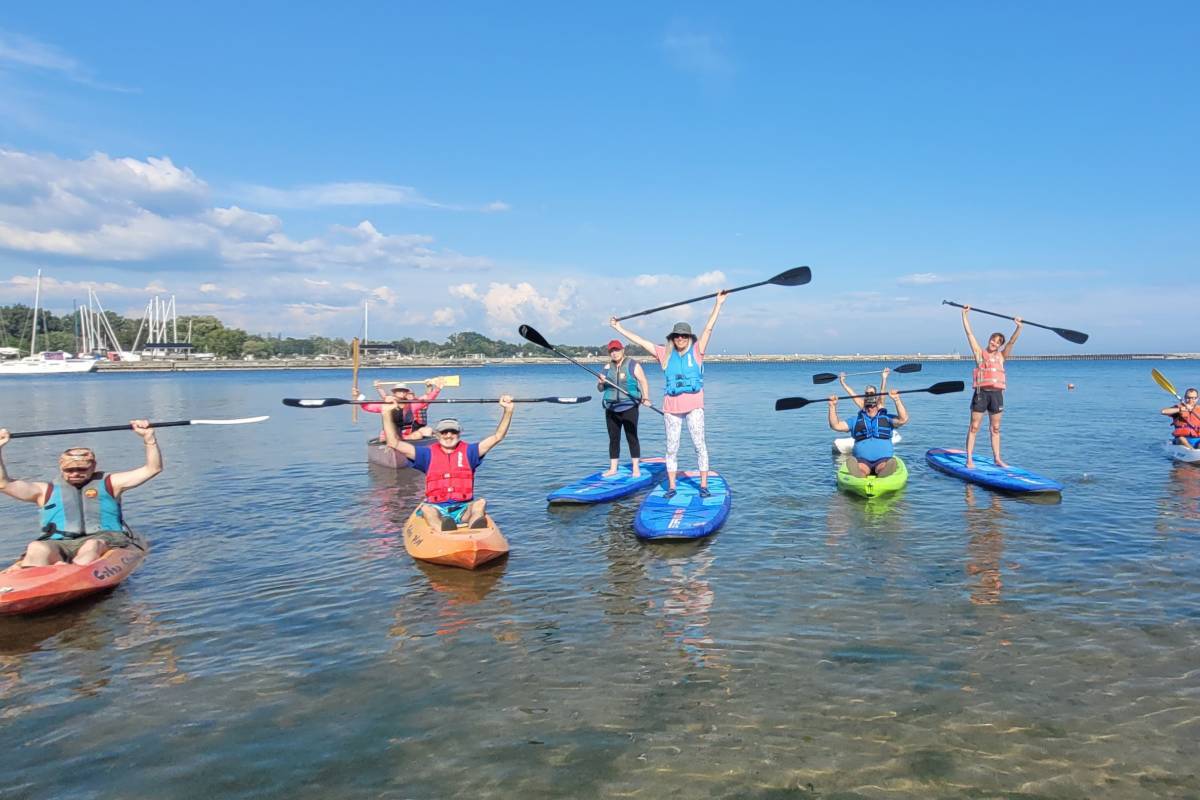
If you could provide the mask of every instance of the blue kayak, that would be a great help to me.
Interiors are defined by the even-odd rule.
[[[731,506],[731,493],[725,479],[715,472],[709,472],[708,485],[711,496],[705,499],[699,496],[699,472],[690,471],[678,473],[676,494],[668,499],[665,495],[667,488],[665,483],[655,488],[644,500],[635,517],[635,532],[642,539],[689,539],[705,537],[719,529],[728,516]]]
[[[1043,493],[1061,493],[1063,487],[1061,483],[1021,468],[997,466],[990,457],[976,455],[973,459],[975,466],[971,470],[966,467],[966,454],[964,450],[935,448],[926,452],[926,462],[935,469],[948,475],[992,489],[1007,492],[1024,494]]]
[[[604,477],[602,472],[595,473],[568,485],[555,490],[546,497],[549,504],[590,504],[610,501],[635,493],[652,485],[660,480],[665,470],[665,461],[661,458],[641,459],[639,477],[633,478],[630,465],[619,465],[617,473],[610,477]]]

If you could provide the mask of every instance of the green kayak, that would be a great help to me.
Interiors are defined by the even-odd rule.
[[[862,478],[850,474],[845,463],[842,463],[837,472],[837,482],[840,489],[868,498],[876,497],[899,490],[905,486],[908,480],[908,470],[902,459],[894,457],[897,464],[896,470],[889,475],[883,477],[873,476]]]

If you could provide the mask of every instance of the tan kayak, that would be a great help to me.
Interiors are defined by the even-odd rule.
[[[487,528],[472,528],[460,527],[455,531],[443,531],[427,522],[418,509],[408,518],[403,530],[403,537],[406,550],[413,558],[434,563],[471,569],[508,554],[509,545],[489,514],[485,516]]]

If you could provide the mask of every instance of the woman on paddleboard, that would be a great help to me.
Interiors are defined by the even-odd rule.
[[[984,413],[989,415],[990,437],[994,463],[1002,467],[1009,467],[1001,458],[1001,419],[1004,408],[1003,392],[1006,387],[1005,362],[1009,357],[1022,329],[1021,317],[1014,317],[1016,328],[1007,343],[1003,334],[998,332],[990,334],[986,349],[981,348],[973,334],[968,317],[970,306],[965,304],[962,309],[962,321],[976,364],[973,374],[973,384],[974,392],[971,403],[971,417],[966,443],[966,468],[974,469],[973,451]]]
[[[676,490],[677,459],[682,429],[685,422],[697,454],[698,467],[701,477],[699,495],[709,498],[708,481],[709,462],[705,439],[703,380],[703,360],[711,334],[728,293],[723,289],[717,294],[712,312],[701,335],[697,337],[687,322],[677,322],[667,337],[668,346],[659,345],[626,330],[615,317],[610,318],[610,325],[619,333],[654,355],[665,373],[665,394],[663,408],[667,439],[666,462],[668,481],[667,497],[673,497]]]
[[[1173,428],[1173,444],[1195,449],[1200,447],[1200,411],[1197,407],[1200,395],[1196,388],[1189,388],[1184,393],[1183,400],[1180,404],[1163,409],[1161,413],[1172,418]]]
[[[617,474],[620,455],[620,441],[622,428],[624,430],[632,462],[631,475],[635,478],[640,477],[640,442],[638,436],[639,409],[641,404],[650,404],[648,384],[644,371],[639,363],[626,355],[623,343],[615,338],[607,344],[610,361],[603,374],[604,380],[597,382],[597,389],[604,392],[602,400],[609,439],[610,467],[602,476],[611,477]]]

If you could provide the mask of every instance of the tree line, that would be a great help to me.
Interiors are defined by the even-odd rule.
[[[244,356],[259,358],[329,355],[348,357],[350,350],[350,342],[343,338],[329,338],[315,335],[304,338],[267,334],[252,334],[238,328],[226,327],[216,316],[179,316],[177,326],[180,338],[185,338],[190,323],[192,351],[208,353],[224,358],[240,358]],[[450,334],[443,343],[409,337],[388,341],[372,340],[371,345],[388,345],[401,355],[422,357],[463,358],[478,355],[495,358],[545,355],[544,350],[526,342],[516,344],[494,339],[472,331]],[[38,349],[77,352],[81,344],[77,329],[77,315],[73,313],[58,315],[42,308],[38,316]],[[28,354],[33,308],[22,304],[0,306],[0,347],[17,347],[23,356]],[[142,322],[135,318],[127,318],[115,312],[106,311],[107,319],[123,348],[132,348]],[[603,346],[555,345],[560,350],[577,357],[604,353]],[[146,333],[143,329],[139,349],[146,345]]]

